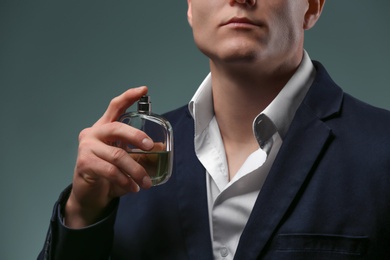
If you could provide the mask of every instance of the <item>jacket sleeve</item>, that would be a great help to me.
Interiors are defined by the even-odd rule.
[[[113,201],[103,219],[92,225],[82,229],[70,229],[63,224],[61,210],[64,206],[69,196],[72,187],[70,186],[62,192],[54,207],[49,229],[45,241],[44,246],[37,259],[40,260],[53,260],[72,259],[76,260],[80,259],[109,259],[113,238],[113,231],[118,204],[118,200]]]

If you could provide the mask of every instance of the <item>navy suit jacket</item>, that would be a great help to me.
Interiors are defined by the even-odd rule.
[[[242,235],[234,259],[390,259],[390,112],[372,107],[344,93],[331,79],[321,64],[314,62],[317,72],[315,80],[301,105],[297,111],[270,172],[258,197]],[[208,214],[205,170],[194,153],[194,122],[186,106],[165,115],[171,121],[174,131],[174,170],[171,178],[166,184],[122,197],[117,210],[92,228],[81,231],[67,230],[58,223],[58,209],[54,213],[45,248],[40,256],[55,254],[67,259],[106,259],[109,253],[112,259],[178,259],[205,260],[213,258],[211,244]],[[67,199],[61,198],[59,205]]]

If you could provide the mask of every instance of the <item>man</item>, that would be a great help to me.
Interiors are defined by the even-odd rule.
[[[148,91],[146,87],[131,89],[113,99],[102,117],[91,127],[82,131],[79,138],[79,149],[72,186],[63,193],[55,207],[45,246],[39,259],[157,259],[382,259],[388,259],[390,255],[390,113],[367,105],[345,94],[330,78],[320,63],[312,62],[303,48],[304,31],[314,26],[322,11],[325,0],[188,0],[188,18],[197,46],[210,60],[210,75],[205,79],[188,106],[180,108],[165,115],[173,126],[175,138],[173,175],[165,185],[151,188],[151,182],[144,169],[121,149],[110,145],[114,140],[124,140],[144,150],[151,150],[154,144],[144,133],[116,121],[121,113]]]

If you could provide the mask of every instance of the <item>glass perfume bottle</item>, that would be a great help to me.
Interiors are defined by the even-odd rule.
[[[130,144],[121,142],[117,142],[117,146],[127,151],[132,158],[144,167],[151,179],[153,186],[159,185],[165,183],[170,177],[172,172],[173,156],[173,133],[171,125],[166,119],[159,115],[152,113],[150,97],[148,96],[142,96],[138,103],[138,111],[126,113],[119,117],[119,121],[143,131],[154,141],[154,148],[149,151],[142,150]]]

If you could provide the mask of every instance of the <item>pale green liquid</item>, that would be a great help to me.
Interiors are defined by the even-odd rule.
[[[171,152],[163,151],[152,151],[148,152],[142,151],[138,151],[136,152],[129,152],[130,156],[141,165],[144,167],[151,179],[153,185],[157,185],[165,181],[169,176],[169,164],[170,160]]]

